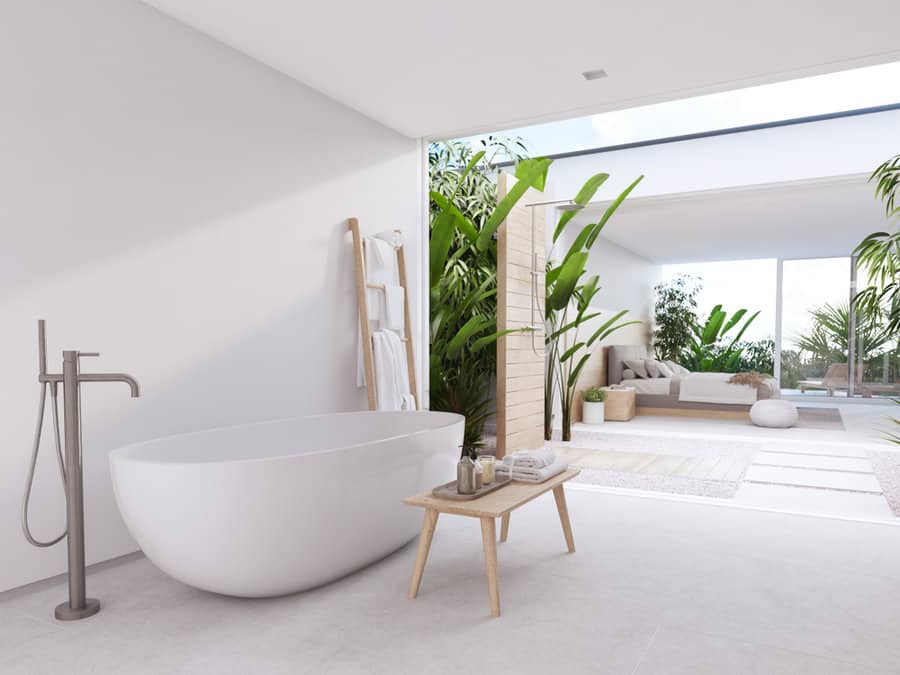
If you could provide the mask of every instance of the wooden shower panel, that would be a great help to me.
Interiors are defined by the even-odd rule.
[[[545,357],[542,311],[535,305],[533,322],[542,328],[533,336],[528,333],[514,333],[499,339],[497,343],[497,442],[498,456],[520,449],[542,447],[544,423],[544,379]],[[498,229],[498,331],[532,326],[532,209],[523,205],[547,199],[540,193],[530,188]],[[545,267],[546,209],[538,206],[535,210],[535,250],[537,254],[537,269],[543,273]],[[498,182],[498,199],[502,199],[516,179],[512,176],[501,173]],[[545,283],[542,273],[537,279],[537,296],[540,309],[544,307]]]

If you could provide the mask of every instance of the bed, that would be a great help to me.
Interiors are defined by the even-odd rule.
[[[778,398],[779,388],[774,378],[769,378],[758,386],[729,383],[732,373],[692,373],[683,371],[671,377],[638,377],[625,362],[640,362],[654,359],[645,345],[620,345],[607,347],[607,384],[616,387],[633,387],[636,392],[636,403],[639,413],[729,417],[745,419],[753,403],[760,399]]]

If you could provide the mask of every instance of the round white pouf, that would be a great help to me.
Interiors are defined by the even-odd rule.
[[[796,406],[789,401],[778,399],[763,399],[753,404],[750,411],[750,417],[753,424],[761,427],[778,428],[788,428],[794,426],[798,420],[798,412]]]

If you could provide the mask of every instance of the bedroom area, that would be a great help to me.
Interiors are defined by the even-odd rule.
[[[889,438],[900,390],[900,356],[896,334],[885,317],[854,300],[869,280],[857,248],[869,234],[885,228],[886,213],[870,178],[900,120],[900,110],[872,97],[869,85],[889,75],[890,66],[795,81],[789,90],[776,84],[509,131],[525,147],[554,159],[548,191],[563,204],[536,205],[546,210],[547,292],[550,296],[555,257],[566,261],[589,225],[604,223],[587,252],[583,279],[598,277],[598,288],[578,314],[579,325],[559,341],[556,381],[569,380],[547,407],[547,445],[582,472],[577,481],[588,490],[895,524],[900,513],[900,464]],[[564,199],[576,193],[599,167],[610,175],[594,198],[573,207]],[[549,340],[545,373],[553,371],[553,340]],[[587,138],[603,141],[599,148],[583,149]],[[694,127],[678,127],[688,117]]]

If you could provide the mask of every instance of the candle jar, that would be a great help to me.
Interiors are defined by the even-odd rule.
[[[483,476],[483,484],[489,484],[494,482],[496,478],[495,469],[495,457],[490,455],[483,455],[478,458],[477,465],[481,468]]]

